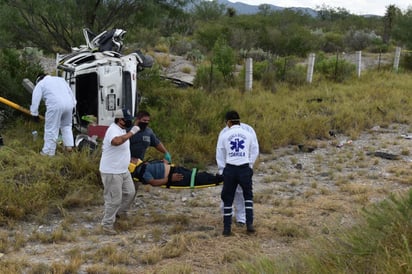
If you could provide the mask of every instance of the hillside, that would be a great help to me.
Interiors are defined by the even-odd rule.
[[[259,5],[249,5],[241,2],[224,0],[218,0],[218,3],[224,5],[229,8],[232,8],[236,10],[237,14],[255,14],[259,12]],[[309,8],[297,7],[293,7],[289,9],[299,12],[302,12],[303,14],[307,14],[311,16],[317,16],[317,11],[314,10]],[[270,10],[275,11],[281,11],[285,9],[284,7],[268,4],[270,8]]]

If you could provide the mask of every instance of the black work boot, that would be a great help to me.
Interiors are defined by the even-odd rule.
[[[255,233],[256,231],[253,225],[254,224],[247,224],[247,232],[250,233]]]
[[[230,229],[224,229],[222,233],[223,236],[226,237],[233,235],[232,234]]]

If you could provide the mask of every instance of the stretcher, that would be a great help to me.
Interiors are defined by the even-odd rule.
[[[176,189],[196,189],[212,187],[218,186],[223,184],[223,179],[222,175],[220,179],[215,182],[196,180],[197,170],[197,168],[193,168],[191,173],[191,177],[190,180],[181,181],[173,182],[169,180],[167,184],[159,186],[163,188]],[[135,182],[140,182],[144,184],[148,184],[141,181],[136,174],[137,174],[136,169],[139,166],[143,163],[140,159],[139,162],[135,164],[136,163],[130,163],[129,166],[129,172],[131,173],[132,177]]]

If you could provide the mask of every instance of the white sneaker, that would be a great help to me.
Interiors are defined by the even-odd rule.
[[[116,230],[114,230],[114,228],[110,226],[102,226],[102,228],[103,232],[107,235],[114,235],[118,234]]]

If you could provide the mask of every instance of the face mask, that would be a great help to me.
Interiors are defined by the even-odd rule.
[[[130,128],[132,125],[132,121],[130,120],[125,120],[125,128]]]
[[[138,125],[141,131],[145,130],[145,129],[148,125],[148,123],[146,122],[139,122]]]

